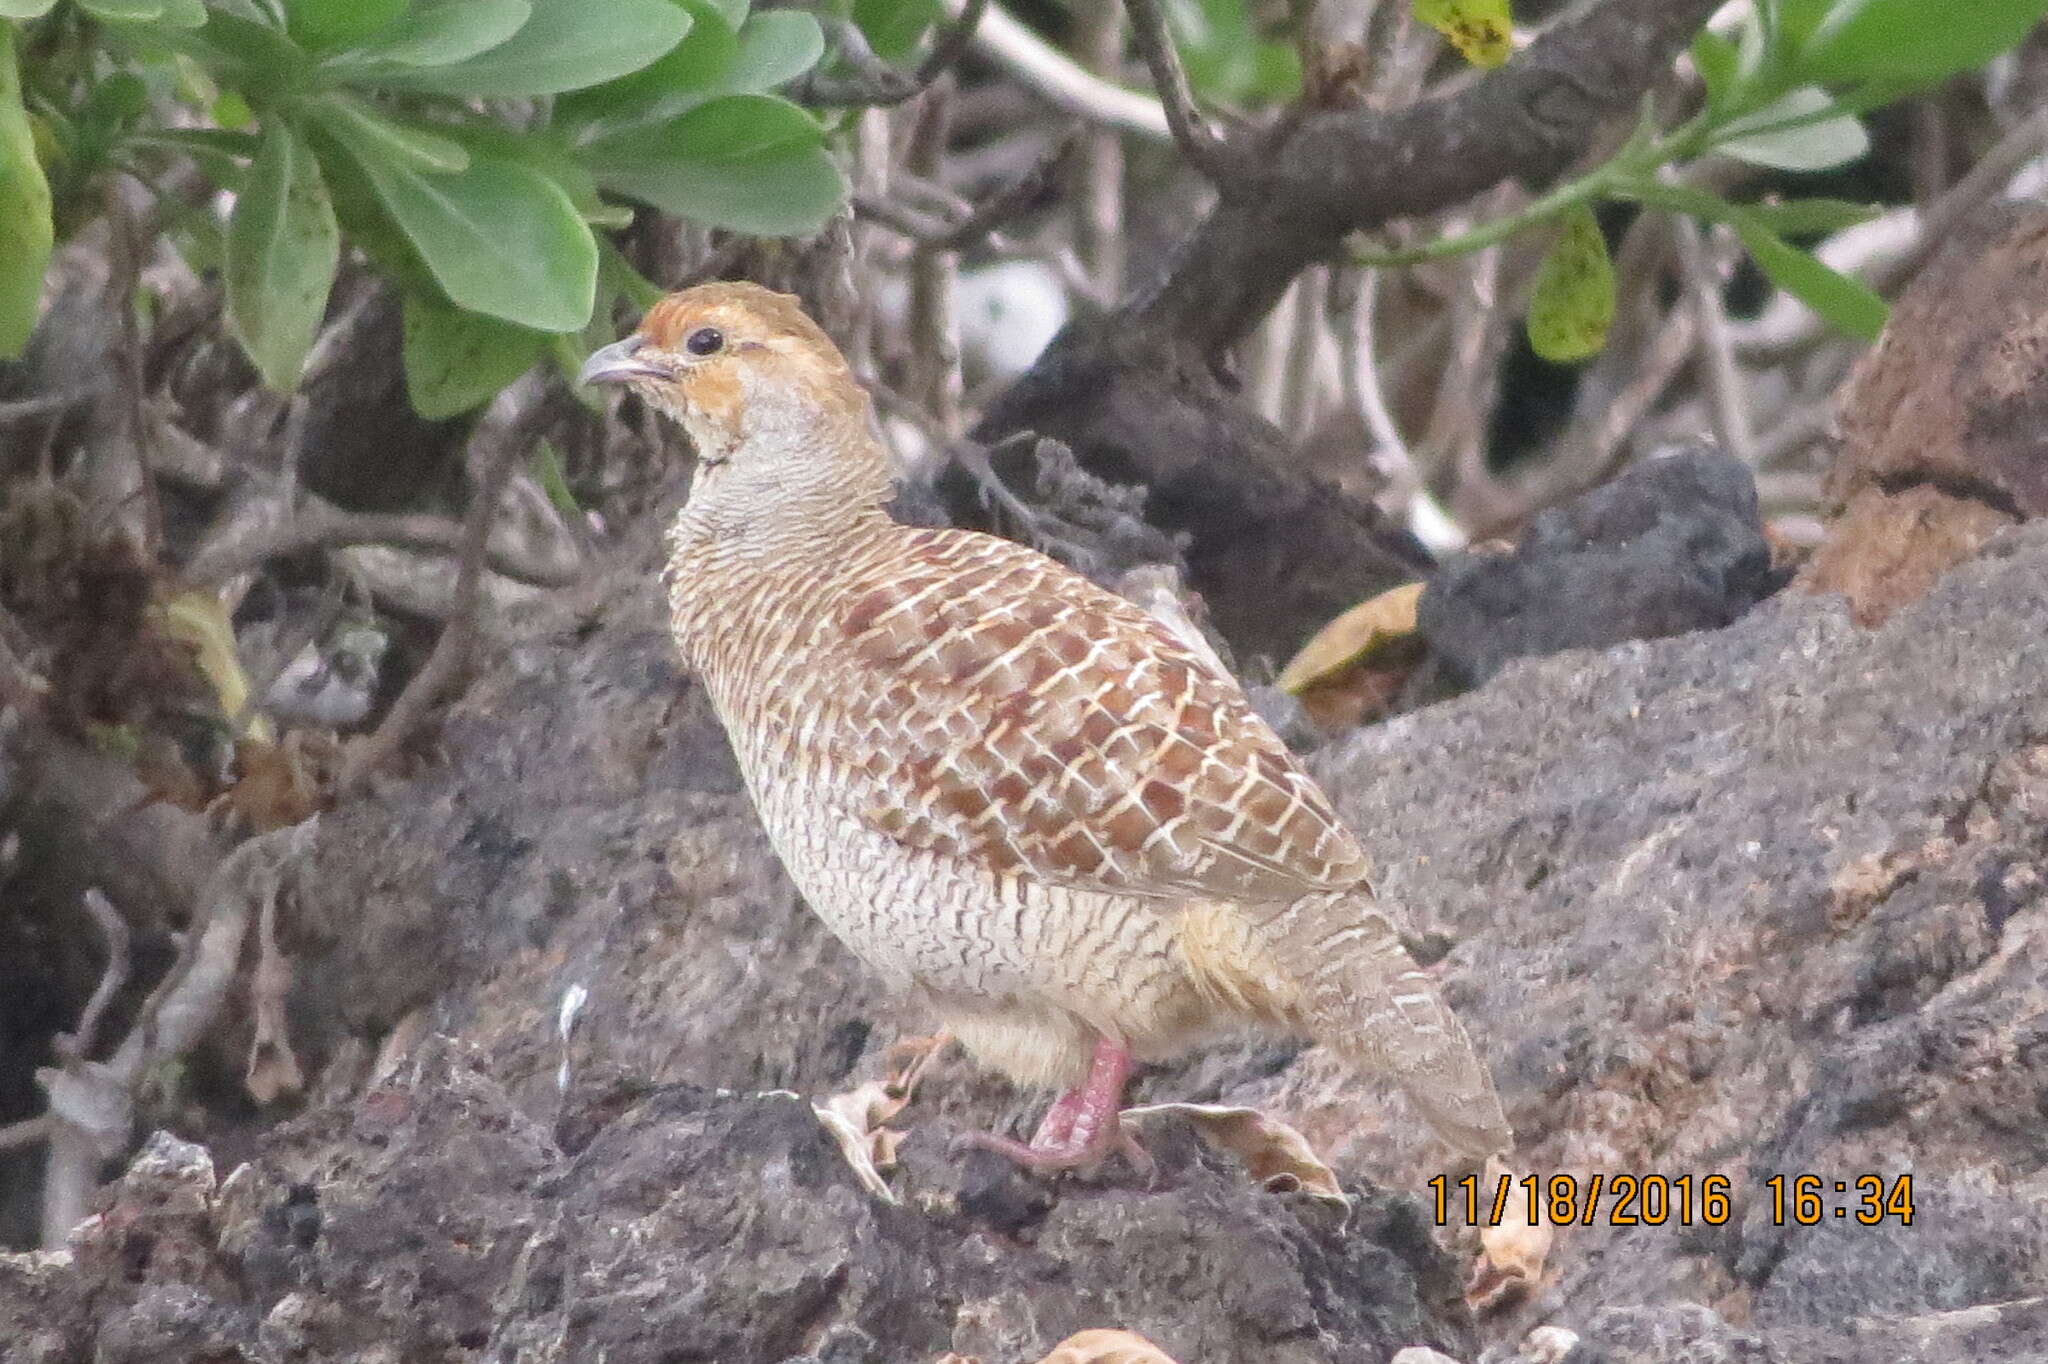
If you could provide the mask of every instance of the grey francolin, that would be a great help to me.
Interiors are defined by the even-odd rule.
[[[675,638],[720,715],[768,834],[807,903],[893,987],[919,993],[971,1052],[1022,1082],[1066,1085],[1029,1145],[990,1136],[979,1142],[1041,1171],[1092,1165],[1123,1145],[1117,1114],[1132,1062],[1170,1058],[1230,1025],[1261,1024],[1309,1034],[1365,1070],[1391,1075],[1461,1157],[1478,1162],[1513,1143],[1488,1072],[1367,883],[1368,860],[1320,791],[1231,681],[1145,612],[1026,547],[978,533],[899,526],[883,511],[892,476],[863,391],[835,346],[793,299],[746,283],[689,288],[656,304],[634,334],[591,355],[583,382],[624,384],[685,426],[699,458],[694,487],[669,533],[668,592]]]

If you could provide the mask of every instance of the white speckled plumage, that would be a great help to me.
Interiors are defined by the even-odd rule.
[[[746,285],[712,285],[665,299],[607,363],[687,427],[700,454],[698,481],[670,533],[669,593],[675,637],[720,714],[771,839],[812,909],[894,987],[921,992],[973,1053],[1024,1081],[1073,1083],[1100,1037],[1145,1060],[1172,1057],[1222,1027],[1257,1023],[1303,1031],[1398,1082],[1461,1154],[1480,1158],[1512,1145],[1490,1078],[1427,975],[1416,969],[1367,882],[1368,862],[1323,795],[1227,678],[1146,613],[1024,547],[971,532],[898,527],[881,510],[889,475],[860,391],[831,342],[784,296]],[[708,330],[719,342],[710,356],[692,354]]]

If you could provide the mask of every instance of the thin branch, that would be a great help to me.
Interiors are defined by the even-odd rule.
[[[1016,81],[1054,106],[1090,122],[1166,142],[1172,137],[1164,110],[1157,100],[1097,77],[1048,44],[998,7],[988,12],[974,35],[974,48],[1007,71]],[[957,0],[948,0],[948,8],[960,12]]]
[[[989,0],[967,0],[957,19],[943,30],[913,74],[901,72],[879,59],[855,22],[831,16],[820,16],[820,21],[832,31],[839,60],[855,73],[851,78],[834,77],[815,70],[793,86],[791,92],[800,102],[839,107],[896,105],[917,96],[958,63],[972,41],[989,6]]]
[[[1184,156],[1201,174],[1220,185],[1233,170],[1226,156],[1226,145],[1196,108],[1193,93],[1157,0],[1124,0],[1134,40],[1160,98],[1168,128]]]
[[[351,795],[411,737],[430,709],[467,669],[479,632],[483,572],[489,533],[513,470],[540,435],[540,415],[548,405],[534,396],[532,375],[499,397],[492,414],[504,413],[496,423],[487,418],[478,432],[487,452],[483,470],[464,520],[459,566],[450,620],[443,628],[426,663],[410,681],[376,730],[351,746],[336,784],[337,799]]]
[[[1126,305],[1111,323],[1126,354],[1132,342],[1206,356],[1219,354],[1252,328],[1301,269],[1338,249],[1347,233],[1461,204],[1504,180],[1543,185],[1583,154],[1609,119],[1635,111],[1645,91],[1715,8],[1719,0],[1608,0],[1553,26],[1507,65],[1451,93],[1390,110],[1348,109],[1306,112],[1296,119],[1241,135],[1253,143],[1238,161],[1258,174],[1255,186],[1224,198],[1196,231],[1160,286]]]
[[[264,527],[258,524],[213,538],[181,575],[189,584],[202,587],[217,585],[274,559],[311,551],[341,549],[363,544],[386,544],[402,548],[444,553],[460,553],[465,542],[464,523],[429,513],[369,513],[346,511],[307,494],[288,523]],[[494,572],[541,587],[563,587],[578,579],[578,567],[549,561],[500,543],[489,548],[486,561]]]
[[[18,1148],[34,1145],[47,1139],[55,1126],[55,1120],[46,1113],[34,1118],[17,1121],[0,1127],[0,1154]]]
[[[1729,325],[1722,301],[1722,283],[1698,224],[1686,216],[1674,215],[1670,221],[1680,264],[1696,321],[1715,433],[1725,451],[1751,468],[1757,467],[1757,452],[1749,420],[1746,387],[1735,358]]]
[[[120,990],[126,985],[130,975],[129,932],[127,924],[100,889],[93,887],[83,892],[82,903],[105,939],[108,950],[108,962],[72,1033],[59,1035],[54,1042],[56,1053],[65,1062],[89,1057],[96,1043],[98,1028],[106,1010]]]
[[[1082,130],[1075,124],[1028,168],[952,221],[898,199],[857,192],[852,198],[854,212],[894,231],[924,247],[953,251],[968,250],[985,242],[1011,220],[1040,201],[1078,143]],[[906,192],[930,183],[908,175],[901,177]]]

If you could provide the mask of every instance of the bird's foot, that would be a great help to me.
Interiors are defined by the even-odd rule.
[[[1136,1138],[1112,1115],[1111,1120],[1092,1132],[1071,1134],[1063,1140],[1022,1142],[999,1134],[979,1132],[963,1134],[956,1143],[956,1149],[981,1149],[1004,1157],[1035,1174],[1048,1177],[1069,1171],[1084,1171],[1094,1168],[1113,1155],[1121,1154],[1149,1186],[1156,1171],[1156,1164]]]
[[[1155,1169],[1154,1162],[1119,1120],[1122,1097],[1132,1060],[1122,1047],[1106,1039],[1098,1039],[1088,1077],[1083,1084],[1060,1095],[1051,1106],[1029,1144],[991,1133],[970,1134],[961,1141],[964,1146],[993,1151],[1040,1175],[1093,1168],[1112,1155],[1121,1153],[1149,1184]]]

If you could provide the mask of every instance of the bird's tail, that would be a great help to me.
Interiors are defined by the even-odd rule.
[[[1201,907],[1191,914],[1181,937],[1184,952],[1207,991],[1242,1014],[1298,1029],[1364,1071],[1387,1075],[1399,1083],[1414,1105],[1459,1153],[1475,1162],[1513,1151],[1513,1138],[1488,1070],[1428,975],[1415,965],[1391,920],[1366,891],[1311,894],[1260,917],[1240,906]]]

